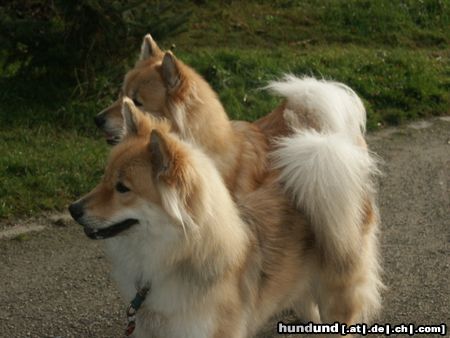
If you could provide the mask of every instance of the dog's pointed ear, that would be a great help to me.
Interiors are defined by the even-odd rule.
[[[150,135],[150,141],[149,146],[151,154],[152,171],[156,178],[164,177],[167,176],[171,168],[171,156],[167,142],[164,136],[157,130],[153,129]]]
[[[140,55],[139,60],[142,61],[159,54],[162,54],[162,52],[150,34],[146,34],[143,40],[143,42],[141,47],[141,51]]]
[[[166,52],[164,55],[162,65],[162,75],[164,82],[166,86],[169,90],[173,90],[177,88],[180,84],[181,80],[181,74],[178,61],[172,53],[173,52]]]
[[[123,97],[122,111],[124,131],[124,135],[137,135],[140,120],[143,114],[139,109],[138,110],[131,99],[127,97]]]

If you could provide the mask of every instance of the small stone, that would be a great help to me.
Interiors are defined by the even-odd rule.
[[[66,227],[67,225],[66,220],[62,218],[58,218],[54,220],[53,221],[53,225],[60,227]]]

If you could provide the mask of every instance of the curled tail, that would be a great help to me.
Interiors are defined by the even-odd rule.
[[[278,140],[278,147],[272,154],[274,167],[280,170],[280,178],[285,188],[292,196],[298,208],[303,209],[310,219],[317,242],[324,254],[324,258],[340,266],[352,261],[352,256],[357,255],[361,247],[361,225],[365,212],[364,208],[372,191],[372,175],[377,171],[374,159],[366,149],[357,145],[350,140],[349,136],[341,133],[320,133],[314,130],[298,130],[292,135]]]
[[[363,103],[356,93],[349,87],[342,83],[324,80],[319,80],[312,77],[298,77],[291,75],[286,75],[279,81],[272,81],[266,88],[275,94],[284,97],[286,100],[285,118],[294,124],[295,127],[309,128],[310,126],[304,124],[304,119],[311,119],[317,130],[322,132],[333,133],[343,133],[359,137],[361,135],[365,133],[366,117],[366,112]]]

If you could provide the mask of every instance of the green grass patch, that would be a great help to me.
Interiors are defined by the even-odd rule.
[[[231,119],[254,120],[266,114],[276,107],[280,99],[261,89],[271,81],[281,78],[286,72],[301,76],[313,76],[346,83],[356,91],[364,100],[368,111],[368,127],[370,131],[381,125],[397,124],[410,119],[447,113],[449,104],[450,74],[450,60],[446,52],[433,52],[400,48],[371,48],[354,45],[332,45],[325,47],[316,47],[305,50],[297,50],[285,48],[269,51],[262,49],[201,48],[194,52],[179,52],[178,56],[202,74],[218,93]],[[112,102],[120,86],[120,80],[117,84],[109,83],[109,87],[99,81],[99,92],[104,94],[82,100],[72,100],[65,104],[55,101],[49,107],[44,104],[19,105],[12,113],[5,105],[13,105],[13,101],[24,102],[25,98],[20,91],[11,97],[6,97],[0,104],[0,120],[3,125],[32,128],[39,127],[43,122],[67,130],[90,131],[94,129],[93,118],[98,112]]]
[[[20,234],[16,236],[11,239],[12,240],[19,242],[23,242],[31,240],[31,236],[28,234]]]
[[[51,125],[35,129],[19,128],[0,130],[0,154],[0,179],[2,183],[0,187],[0,218],[9,218],[15,216],[27,216],[40,211],[57,210],[62,210],[66,208],[69,202],[86,193],[96,185],[103,171],[107,148],[103,140],[99,137],[94,138],[72,131],[55,130]]]
[[[226,46],[238,48],[244,47],[263,47],[268,49],[277,48],[281,45],[294,47],[298,46],[321,45],[329,43],[355,43],[363,46],[448,48],[450,40],[448,29],[450,22],[450,3],[446,0],[379,0],[375,1],[367,0],[274,0],[251,1],[231,1],[225,2],[201,1],[196,5],[177,6],[174,10],[181,13],[189,7],[193,12],[188,31],[172,40],[182,49],[192,51],[196,48],[205,46],[217,48]]]
[[[203,75],[218,93],[230,117],[234,119],[253,120],[266,114],[279,104],[280,100],[261,89],[270,81],[280,78],[284,73],[314,76],[346,83],[362,97],[368,112],[368,129],[373,130],[381,126],[400,123],[417,118],[449,113],[450,73],[450,3],[446,0],[379,0],[305,0],[197,1],[193,2],[181,0],[171,7],[167,15],[181,18],[187,11],[192,13],[185,32],[158,42],[166,49],[173,47],[176,55]],[[108,149],[101,136],[95,130],[92,117],[116,98],[124,72],[132,64],[119,63],[108,72],[96,74],[92,83],[61,82],[54,79],[46,81],[39,80],[29,74],[20,80],[13,77],[19,66],[16,62],[3,69],[0,80],[0,219],[32,214],[43,211],[64,209],[70,202],[88,191],[99,181]],[[127,46],[129,55],[138,55],[140,45]],[[0,66],[4,65],[5,52],[0,50]]]
[[[444,53],[432,53],[422,50],[367,48],[351,44],[346,47],[336,46],[318,47],[298,51],[283,47],[269,52],[263,49],[200,49],[193,53],[179,53],[179,57],[199,71],[219,94],[226,109],[233,119],[253,120],[270,112],[281,100],[261,89],[271,80],[279,78],[285,73],[309,75],[340,81],[348,84],[364,99],[368,112],[368,129],[375,129],[380,125],[401,123],[406,120],[448,112],[450,81],[449,60]],[[60,106],[55,103],[50,110],[43,105],[20,106],[12,110],[3,107],[0,111],[3,126],[9,126],[0,130],[0,178],[2,182],[0,189],[0,218],[29,215],[42,211],[65,209],[69,203],[94,187],[102,173],[107,149],[101,136],[96,131],[92,120],[96,113],[106,106],[112,95],[106,95],[96,100],[73,100],[69,104]],[[9,106],[14,107],[9,98]]]
[[[278,103],[279,99],[261,89],[270,81],[282,77],[286,72],[301,76],[306,75],[335,80],[348,84],[364,99],[368,112],[368,127],[373,130],[380,124],[398,123],[404,120],[432,115],[446,112],[448,108],[450,83],[449,78],[450,63],[447,59],[427,53],[402,49],[374,49],[352,46],[345,48],[338,46],[330,46],[326,48],[317,48],[298,52],[287,49],[280,49],[271,53],[264,50],[232,50],[228,49],[199,51],[194,54],[184,54],[180,56],[196,68],[218,92],[230,116],[234,119],[254,120],[270,112]]]

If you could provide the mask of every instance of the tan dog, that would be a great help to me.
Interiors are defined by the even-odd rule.
[[[151,285],[151,289],[137,315],[136,337],[197,337],[252,337],[270,317],[281,310],[292,308],[306,321],[341,322],[351,323],[362,319],[377,307],[379,282],[376,249],[376,228],[372,226],[360,230],[360,250],[345,268],[336,266],[324,260],[324,251],[308,221],[294,208],[286,207],[290,204],[274,176],[268,175],[260,187],[242,197],[236,206],[213,160],[194,143],[181,140],[166,121],[143,115],[129,99],[125,99],[123,110],[125,124],[123,141],[112,149],[103,179],[95,189],[70,207],[73,218],[85,227],[86,234],[92,238],[108,238],[105,242],[113,267],[113,274],[125,298],[130,300],[136,292],[135,285]]]
[[[162,116],[171,121],[174,129],[185,139],[193,140],[204,148],[208,154],[213,157],[229,188],[235,194],[253,191],[260,183],[266,170],[266,157],[268,146],[265,135],[256,126],[242,121],[230,122],[217,96],[206,82],[190,68],[181,63],[170,53],[163,54],[150,36],[146,36],[142,49],[140,59],[137,63],[135,68],[126,75],[120,97],[114,104],[100,113],[96,118],[97,125],[105,132],[108,143],[115,144],[120,141],[123,126],[123,122],[120,111],[121,99],[123,95],[130,97],[136,105],[144,111],[155,116]]]
[[[306,215],[308,230],[314,235],[315,243],[321,254],[321,263],[326,271],[335,273],[329,281],[344,280],[346,284],[338,288],[349,288],[343,299],[339,297],[318,303],[322,321],[339,321],[350,323],[375,312],[379,305],[379,290],[381,286],[376,255],[376,236],[378,220],[374,199],[372,176],[376,168],[364,142],[365,111],[361,101],[351,89],[339,83],[287,76],[282,81],[270,83],[269,89],[285,98],[284,102],[269,115],[254,123],[229,120],[216,94],[200,75],[191,68],[175,58],[170,52],[163,53],[148,34],[143,41],[140,59],[126,75],[121,95],[129,96],[136,105],[149,114],[167,119],[172,130],[182,139],[200,147],[215,164],[236,202],[241,205],[249,195],[254,196],[256,190],[277,189],[277,196],[283,196],[283,208],[287,215],[297,215],[299,224],[305,221],[300,212]],[[96,118],[113,143],[119,142],[122,136],[123,120],[120,114],[120,99]],[[359,254],[365,250],[371,251],[370,259]],[[368,276],[360,281],[362,271]],[[255,214],[266,212],[255,208]],[[332,312],[330,306],[336,307]]]

